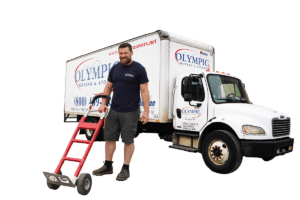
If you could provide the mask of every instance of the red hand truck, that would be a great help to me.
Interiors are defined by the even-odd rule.
[[[96,95],[91,102],[88,110],[86,114],[81,118],[71,139],[61,160],[54,173],[43,172],[47,180],[47,184],[49,188],[54,190],[58,189],[62,185],[72,187],[76,187],[77,185],[77,190],[79,194],[86,195],[90,192],[92,184],[92,180],[90,174],[86,173],[79,174],[95,140],[99,132],[104,121],[104,117],[108,114],[106,107],[104,109],[102,113],[98,123],[88,123],[84,122],[88,115],[91,110],[92,106],[98,98],[107,98],[106,105],[107,107],[109,102],[110,97],[105,95]],[[74,142],[77,143],[82,143],[89,144],[82,159],[77,158],[73,158],[67,157],[67,155],[71,147]],[[79,165],[76,171],[72,180],[67,176],[61,174],[61,168],[65,160],[70,161],[79,162]],[[75,139],[80,129],[91,129],[95,131],[91,140],[90,141],[86,140],[81,140]]]

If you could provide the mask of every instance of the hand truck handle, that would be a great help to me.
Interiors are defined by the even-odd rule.
[[[110,97],[106,95],[97,95],[95,96],[94,96],[90,104],[93,105],[97,99],[101,97],[102,98],[106,98],[107,99],[106,104],[107,107],[110,100]]]

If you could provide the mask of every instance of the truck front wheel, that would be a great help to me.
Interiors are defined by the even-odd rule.
[[[208,168],[215,172],[223,174],[227,174],[233,172],[238,169],[242,161],[243,157],[241,147],[239,141],[235,135],[228,131],[222,130],[215,130],[208,134],[205,138],[203,142],[202,148],[202,154],[204,161]]]

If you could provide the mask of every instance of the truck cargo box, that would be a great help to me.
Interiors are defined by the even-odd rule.
[[[146,69],[149,81],[148,87],[150,93],[149,116],[149,122],[167,123],[172,121],[172,107],[173,100],[172,95],[175,84],[175,79],[176,75],[188,71],[194,73],[199,73],[203,71],[215,71],[214,62],[214,48],[209,45],[190,39],[179,36],[166,31],[159,30],[154,32],[115,44],[84,55],[75,58],[67,61],[66,66],[65,105],[64,111],[65,115],[73,115],[71,116],[83,115],[87,110],[87,106],[94,95],[102,93],[107,82],[109,72],[114,65],[119,62],[118,47],[122,42],[127,42],[132,45],[134,53],[132,59],[137,62],[141,63]],[[98,101],[94,104],[93,109],[96,110],[100,106],[100,102]],[[141,113],[143,112],[142,100],[140,101]],[[97,111],[90,115],[99,116]],[[111,96],[113,98],[113,91]]]

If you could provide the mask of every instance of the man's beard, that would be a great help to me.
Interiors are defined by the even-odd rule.
[[[127,65],[133,60],[131,58],[127,60],[124,64],[122,62],[123,65]]]

